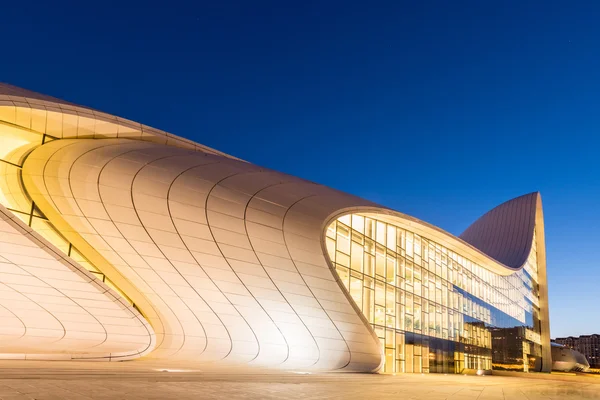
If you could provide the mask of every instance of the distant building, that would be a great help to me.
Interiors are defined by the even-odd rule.
[[[556,338],[555,342],[576,350],[584,355],[588,361],[591,368],[600,368],[600,334],[594,334],[590,335],[582,335],[578,337],[574,337],[570,336],[565,338]]]

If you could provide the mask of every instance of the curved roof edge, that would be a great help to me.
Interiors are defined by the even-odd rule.
[[[478,219],[458,237],[415,218],[390,210],[395,215],[401,215],[409,221],[409,225],[417,224],[429,230],[433,228],[436,236],[450,237],[457,241],[459,247],[467,245],[511,272],[521,269],[526,261],[532,246],[536,212],[536,203],[540,198],[539,192],[534,192],[508,201],[496,207]],[[203,151],[244,162],[238,158],[178,136],[141,124],[36,92],[0,82],[0,108],[8,106],[38,109],[46,109],[48,113],[53,112],[76,115],[81,119],[89,119],[97,121],[95,125],[105,127],[100,131],[87,136],[60,134],[58,138],[83,138],[87,137],[102,138],[123,138],[144,140]],[[494,268],[497,273],[506,274],[498,268]],[[16,120],[15,125],[22,126]],[[377,205],[380,209],[388,208]]]
[[[526,262],[532,247],[536,212],[536,205],[540,196],[539,192],[532,192],[507,201],[487,212],[473,223],[458,237],[506,266],[516,270],[521,268]]]
[[[57,138],[82,138],[86,137],[101,138],[128,138],[155,142],[169,145],[197,150],[219,155],[240,161],[245,161],[238,158],[193,141],[146,125],[57,98],[5,83],[0,82],[0,114],[2,114],[2,108],[15,107],[15,111],[9,120],[3,121],[26,129],[36,131],[34,125],[45,127],[46,132],[41,132]],[[40,115],[35,116],[38,120],[42,117],[43,121],[33,121],[33,116],[26,112],[21,119],[15,118],[17,113],[16,109],[29,109],[45,111]],[[62,117],[53,119],[51,131],[46,120],[50,115],[56,113],[75,117],[67,121]],[[70,135],[64,132],[70,127]]]

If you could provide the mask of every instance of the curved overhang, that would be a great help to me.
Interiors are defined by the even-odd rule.
[[[510,200],[505,202],[486,213],[465,230],[458,238],[470,244],[501,263],[514,270],[520,269],[526,262],[532,247],[536,220],[536,207],[540,197],[539,192],[533,192]]]
[[[324,235],[330,223],[341,216],[357,213],[392,224],[415,233],[444,245],[449,249],[475,262],[494,273],[503,276],[507,276],[522,268],[525,264],[527,258],[517,267],[506,264],[493,257],[484,250],[475,246],[467,241],[429,223],[423,221],[416,218],[385,207],[370,207],[355,207],[339,210],[329,216],[323,227],[323,235]],[[531,251],[533,232],[532,230],[528,239],[528,251]]]

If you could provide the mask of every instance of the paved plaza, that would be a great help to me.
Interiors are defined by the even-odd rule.
[[[384,375],[338,373],[306,374],[299,372],[268,373],[261,371],[215,370],[162,368],[156,365],[141,363],[75,363],[55,362],[1,361],[0,366],[0,400],[32,399],[139,399],[345,399],[408,399],[415,400],[468,399],[477,400],[600,399],[600,377],[587,377],[564,375],[544,375],[532,374],[515,377],[511,376],[474,376],[431,374],[426,375],[414,374]]]

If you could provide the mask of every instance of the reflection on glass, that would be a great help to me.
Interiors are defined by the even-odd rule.
[[[541,343],[539,331],[539,296],[533,288],[537,288],[537,263],[535,245],[524,269],[509,276],[500,276],[429,239],[391,224],[358,214],[340,217],[328,227],[326,242],[328,252],[341,280],[366,318],[370,322],[382,345],[385,372],[443,372],[460,373],[467,369],[502,369],[524,371],[535,368],[541,364]]]

